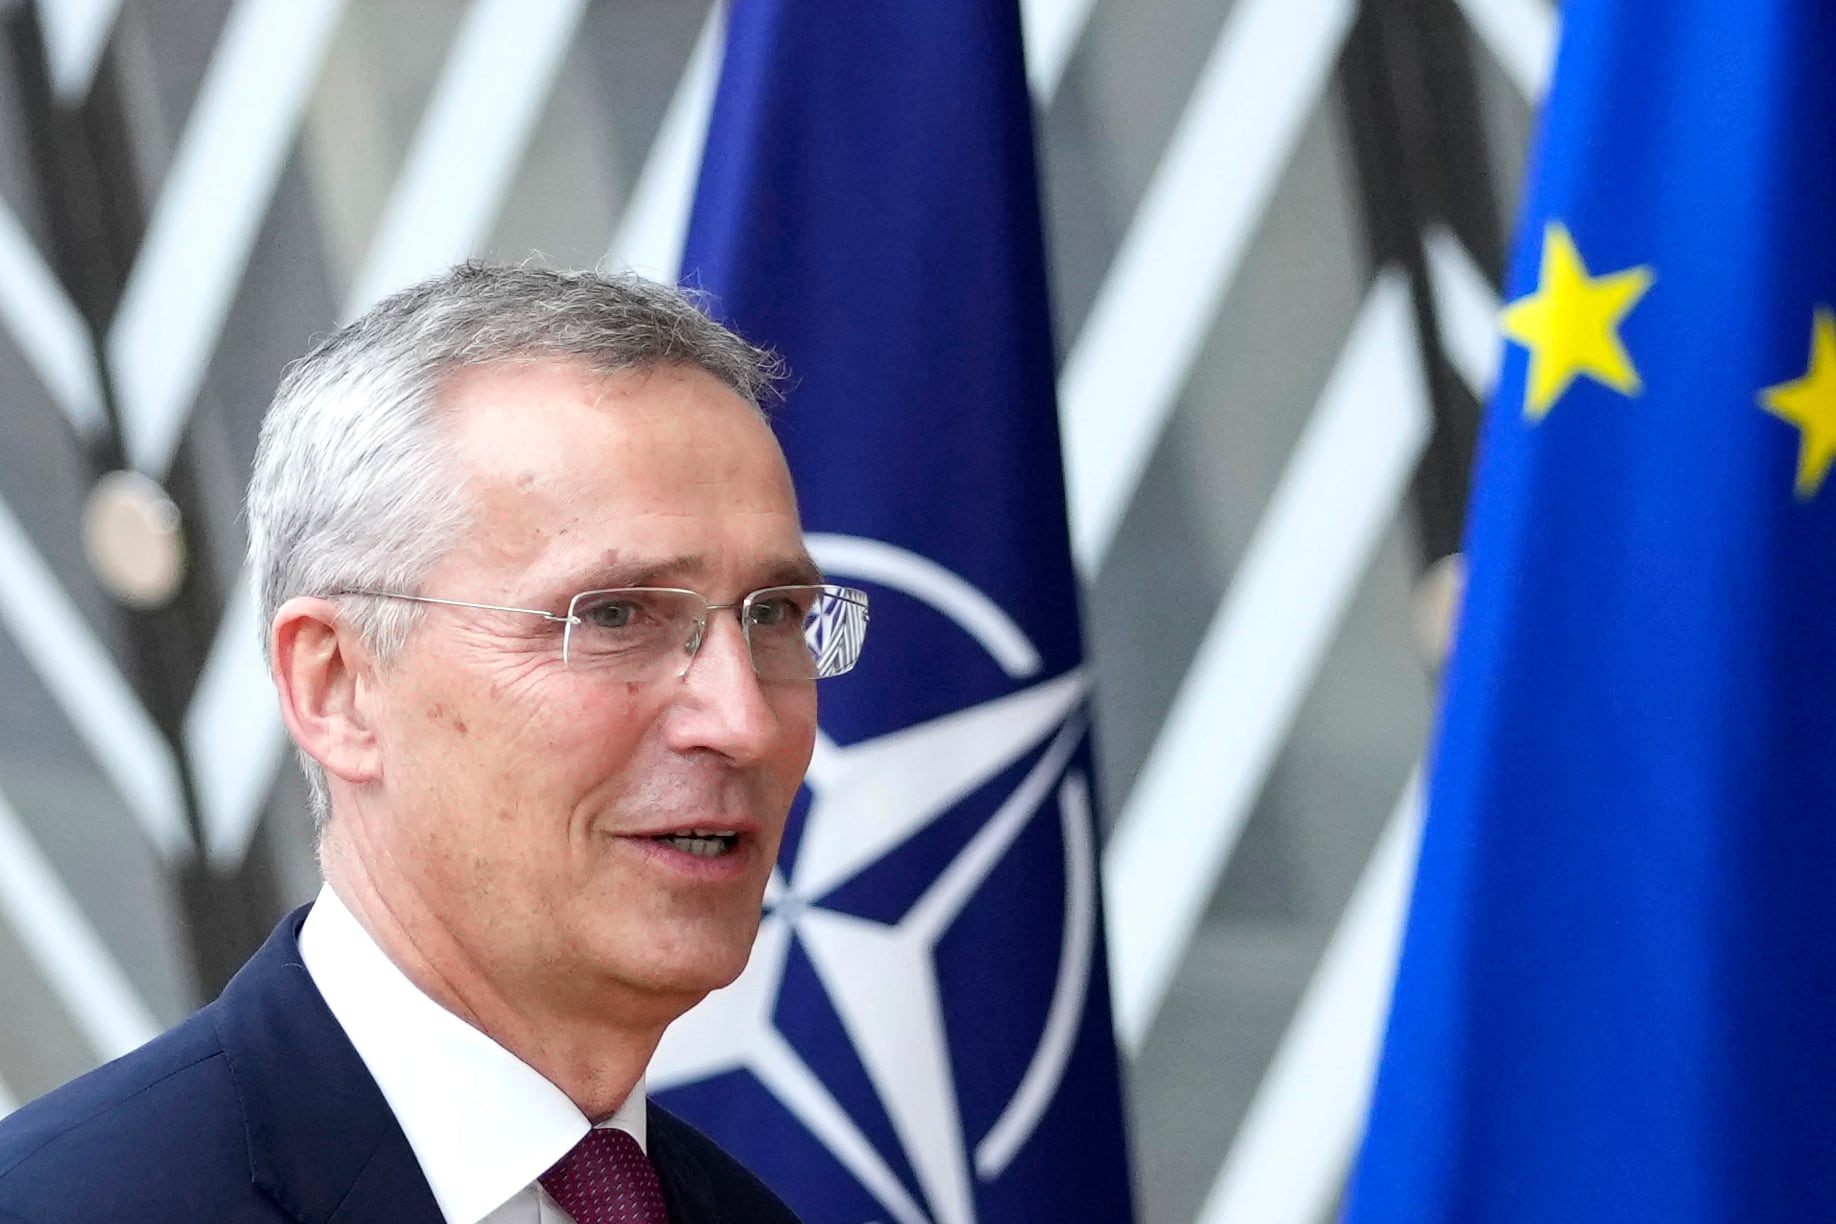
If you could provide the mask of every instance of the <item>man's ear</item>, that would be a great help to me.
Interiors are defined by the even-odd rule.
[[[270,628],[270,659],[285,724],[297,745],[331,774],[356,785],[375,779],[380,773],[380,752],[366,695],[374,671],[373,660],[359,633],[340,617],[338,605],[326,599],[302,596],[290,599],[277,611]]]

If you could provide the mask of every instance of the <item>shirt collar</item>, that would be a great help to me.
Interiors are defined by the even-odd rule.
[[[503,1047],[428,997],[389,959],[328,884],[323,887],[298,937],[303,962],[328,1006],[357,1051],[397,1119],[449,1224],[475,1224],[554,1165],[589,1131],[589,1121],[560,1089]],[[646,1146],[646,1091],[641,1079],[611,1118],[599,1125],[625,1130]]]

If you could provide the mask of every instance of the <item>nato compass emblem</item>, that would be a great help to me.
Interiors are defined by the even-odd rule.
[[[787,867],[773,873],[759,935],[743,976],[671,1025],[647,1073],[651,1092],[670,1092],[698,1118],[703,1086],[751,1076],[744,1088],[768,1114],[746,1116],[743,1131],[800,1125],[853,1186],[861,1217],[907,1224],[976,1224],[978,1185],[994,1184],[1025,1149],[1062,1085],[1084,1014],[1098,948],[1095,855],[1088,783],[1076,756],[1087,731],[1086,674],[1080,668],[1034,683],[1041,657],[1020,627],[979,589],[923,556],[857,536],[811,535],[809,548],[826,573],[875,585],[934,618],[947,654],[930,666],[981,668],[1004,695],[843,745],[820,734],[807,778],[808,801]],[[1003,929],[1002,868],[1019,871],[1050,855],[1054,890],[1062,871],[1062,909],[1040,935]],[[1009,944],[1015,971],[998,971],[1000,994],[971,997],[950,968],[954,948]],[[951,1036],[979,1041],[973,1066],[953,1057]],[[1020,1039],[978,1040],[1010,1024],[1025,1025]],[[906,882],[891,889],[866,887],[889,877]]]

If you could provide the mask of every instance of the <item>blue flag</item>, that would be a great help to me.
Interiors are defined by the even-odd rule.
[[[1822,0],[1570,0],[1502,317],[1508,352],[1482,443],[1468,538],[1470,582],[1447,689],[1416,890],[1367,1137],[1348,1203],[1353,1224],[1836,1220],[1836,479],[1836,6]]]
[[[975,0],[880,5],[841,0],[751,0],[731,6],[728,40],[682,271],[741,333],[780,352],[793,373],[776,425],[795,477],[813,555],[831,578],[870,590],[873,618],[861,666],[820,689],[821,734],[747,974],[673,1027],[649,1073],[660,1099],[709,1131],[783,1195],[808,1223],[1130,1220],[1131,1204],[1098,902],[1085,672],[1066,524],[1031,121],[1016,5]]]

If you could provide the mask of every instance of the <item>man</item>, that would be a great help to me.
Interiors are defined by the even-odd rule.
[[[634,279],[467,266],[390,299],[322,343],[287,374],[264,425],[248,502],[251,548],[280,706],[311,783],[326,885],[314,906],[290,916],[213,1005],[151,1044],[23,1109],[0,1126],[0,1221],[608,1222],[791,1221],[787,1208],[707,1139],[645,1100],[642,1073],[667,1024],[745,967],[787,814],[814,746],[817,680],[853,666],[867,616],[860,592],[825,587],[803,546],[790,476],[757,402],[772,373],[769,358],[709,320],[678,292]]]

